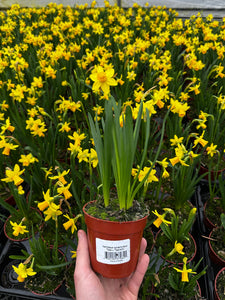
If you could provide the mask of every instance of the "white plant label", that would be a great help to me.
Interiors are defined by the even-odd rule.
[[[96,258],[98,262],[111,265],[122,264],[130,261],[130,239],[121,240],[115,241],[109,240],[105,240],[98,238],[96,238]]]

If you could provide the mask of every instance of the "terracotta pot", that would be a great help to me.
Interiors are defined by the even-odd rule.
[[[211,244],[211,239],[213,239],[213,235],[215,231],[219,229],[219,227],[214,228],[210,233],[209,236],[209,256],[213,263],[218,266],[225,267],[225,260],[222,259],[216,252],[213,247],[212,242]]]
[[[218,285],[218,280],[219,276],[223,275],[221,274],[225,272],[225,267],[223,267],[217,274],[215,278],[214,285],[214,294],[215,300],[218,300],[223,299],[225,298],[220,298],[220,293],[218,289],[219,288]],[[224,297],[224,293],[223,291],[223,295]]]
[[[105,277],[112,278],[123,278],[129,276],[135,269],[137,264],[140,245],[144,229],[146,225],[148,216],[145,217],[136,221],[120,222],[109,221],[95,218],[89,215],[85,210],[87,203],[83,208],[87,229],[90,257],[93,270]]]
[[[189,233],[190,241],[193,243],[194,247],[194,251],[190,257],[188,257],[187,263],[188,263],[194,259],[196,255],[197,251],[197,247],[196,242],[193,236]],[[171,261],[170,259],[166,259],[167,262],[171,264],[176,264],[176,261],[173,261],[171,256]],[[161,228],[157,233],[155,237],[155,241],[159,235],[163,232],[162,231]],[[182,265],[183,263],[183,262],[179,262],[178,265]],[[162,255],[161,254],[162,259],[164,259],[166,258]],[[181,261],[183,256],[181,254]],[[166,245],[162,245],[163,248]]]

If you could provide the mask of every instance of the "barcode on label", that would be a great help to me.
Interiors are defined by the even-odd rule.
[[[129,239],[121,240],[115,240],[117,241],[111,240],[105,240],[98,238],[96,238],[96,260],[99,262],[106,264],[113,264],[111,265],[118,264],[122,264],[130,261],[130,241]]]
[[[123,251],[121,252],[105,252],[105,259],[116,260],[120,259],[127,258],[127,251]]]

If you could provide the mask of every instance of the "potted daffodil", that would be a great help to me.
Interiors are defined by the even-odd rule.
[[[126,277],[132,273],[136,267],[142,235],[147,221],[148,214],[148,209],[141,200],[135,198],[138,192],[148,177],[156,161],[158,155],[160,151],[160,147],[156,150],[155,158],[145,176],[140,180],[139,174],[144,163],[148,152],[148,139],[150,135],[150,118],[147,110],[143,112],[143,104],[141,102],[136,120],[133,120],[132,109],[128,105],[124,111],[112,96],[105,104],[105,120],[102,120],[102,127],[100,127],[97,119],[93,120],[90,114],[89,117],[90,126],[98,158],[100,179],[101,179],[102,196],[97,197],[97,199],[86,204],[83,209],[87,228],[90,256],[93,269],[99,273],[106,277],[113,278]],[[136,157],[138,153],[138,141],[142,119],[144,116],[147,121],[143,123],[145,127],[145,134],[144,145],[137,171],[135,171],[135,177],[132,176],[132,171],[136,163]],[[163,131],[165,126],[164,121]]]
[[[162,257],[171,263],[175,263],[180,261],[180,255],[184,255],[184,254],[188,256],[188,261],[193,260],[196,254],[197,247],[194,239],[190,232],[194,222],[196,218],[196,209],[194,206],[190,211],[187,219],[180,219],[179,215],[175,213],[175,211],[169,208],[164,208],[164,214],[160,215],[157,211],[153,212],[158,218],[152,223],[157,227],[162,229],[157,232],[155,245],[157,250],[163,245],[162,253]],[[165,216],[169,214],[172,217],[165,221]],[[168,260],[172,257],[172,261]]]
[[[171,265],[168,265],[160,269],[157,275],[157,281],[154,285],[154,290],[155,299],[168,299],[169,295],[173,299],[202,299],[201,294],[201,290],[200,286],[198,282],[199,278],[203,276],[206,272],[207,267],[198,272],[202,258],[195,264],[191,264],[187,262],[187,257],[184,257],[182,266],[180,265],[175,266]]]

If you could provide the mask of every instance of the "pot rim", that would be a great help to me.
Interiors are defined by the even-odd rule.
[[[215,299],[220,299],[218,292],[217,286],[217,282],[218,278],[219,277],[221,273],[225,271],[225,267],[223,267],[217,272],[214,282],[214,287],[215,293],[216,295],[214,296],[218,297]]]
[[[217,229],[218,231],[220,227],[219,226],[215,226],[217,227],[213,228],[209,234],[209,248],[211,252],[216,258],[218,260],[223,264],[223,265],[222,269],[224,267],[225,269],[225,259],[221,258],[214,249],[212,244],[211,242],[211,238],[213,234],[213,231],[214,233]]]
[[[114,221],[106,220],[98,218],[95,217],[89,214],[85,211],[86,206],[90,203],[96,202],[96,200],[94,200],[87,202],[83,207],[83,211],[85,215],[89,218],[93,220],[97,220],[104,223],[113,224],[133,224],[139,222],[141,222],[149,217],[149,213],[145,216],[137,220],[129,221]]]

